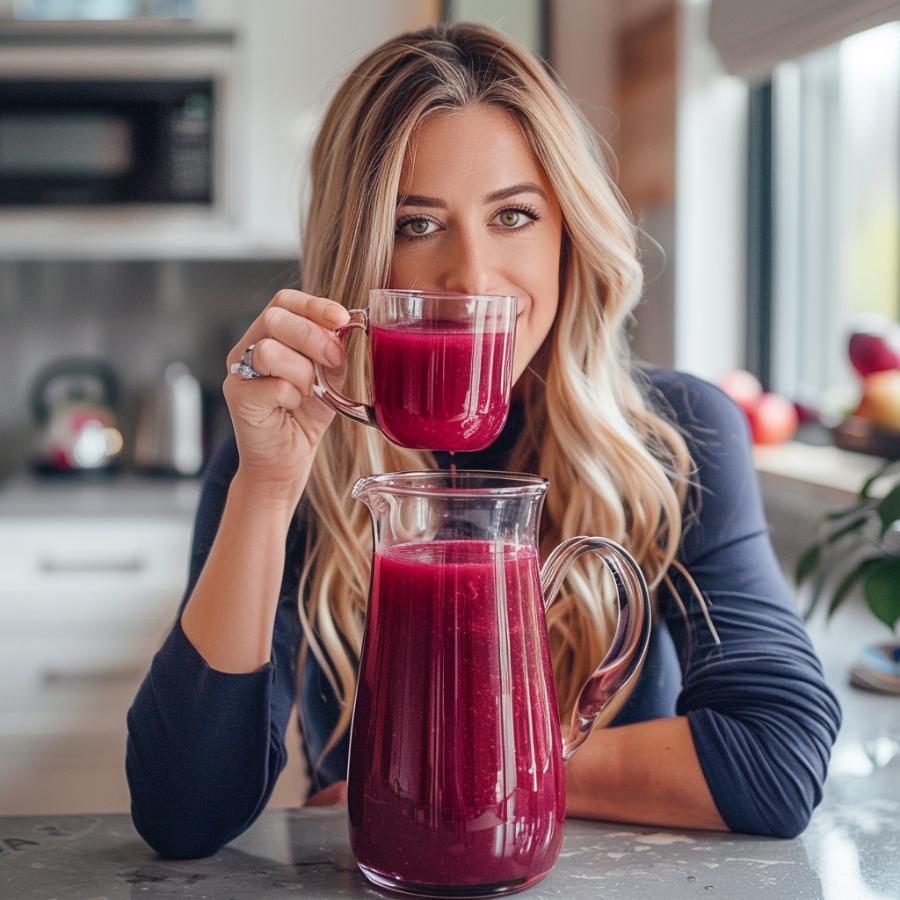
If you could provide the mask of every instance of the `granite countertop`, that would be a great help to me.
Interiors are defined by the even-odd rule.
[[[521,894],[534,900],[610,897],[647,900],[695,897],[758,898],[895,898],[900,887],[898,802],[872,793],[851,804],[833,803],[819,813],[803,837],[793,840],[632,827],[568,819],[559,862],[543,881]],[[25,900],[96,900],[100,898],[208,898],[214,900],[308,896],[319,898],[389,896],[372,889],[357,870],[347,842],[346,807],[267,811],[250,830],[212,858],[193,861],[169,861],[156,857],[137,836],[127,815],[15,817],[0,818],[0,896]]]
[[[564,845],[557,865],[543,881],[521,894],[522,898],[639,898],[645,900],[699,897],[858,900],[900,899],[900,698],[850,689],[846,670],[863,643],[888,639],[888,631],[858,604],[847,603],[828,627],[815,620],[810,628],[828,680],[841,702],[845,720],[833,752],[824,798],[803,835],[793,840],[621,825],[572,819],[566,821]],[[269,810],[245,833],[210,859],[171,862],[158,857],[139,839],[127,814],[0,817],[0,896],[5,900],[88,900],[130,898],[237,900],[305,896],[318,898],[382,896],[356,870],[347,839],[346,807]]]

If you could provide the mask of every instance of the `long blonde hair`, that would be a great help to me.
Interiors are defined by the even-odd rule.
[[[653,594],[664,579],[677,597],[668,575],[682,535],[682,517],[695,468],[680,428],[653,410],[632,369],[625,330],[642,293],[642,271],[637,256],[635,226],[605,167],[596,136],[549,68],[498,32],[474,23],[432,26],[391,39],[365,57],[340,86],[326,114],[311,155],[311,195],[302,248],[302,289],[353,306],[364,306],[369,288],[388,286],[401,171],[410,139],[424,118],[438,110],[456,110],[491,103],[510,112],[553,187],[564,215],[557,319],[534,365],[521,378],[526,422],[511,453],[509,469],[542,473],[552,481],[540,526],[542,556],[564,538],[583,533],[600,534],[622,543],[641,564]],[[372,552],[369,516],[363,505],[348,498],[356,479],[372,473],[436,467],[432,453],[394,447],[377,432],[337,416],[320,445],[300,510],[308,538],[300,580],[299,607],[303,633],[299,673],[309,651],[315,654],[343,707],[320,761],[343,736],[349,724],[365,618]],[[567,719],[580,687],[604,653],[615,622],[614,593],[603,563],[589,554],[570,570],[560,598],[550,609],[548,627],[560,712]],[[365,397],[364,341],[351,341],[346,389],[351,396]]]

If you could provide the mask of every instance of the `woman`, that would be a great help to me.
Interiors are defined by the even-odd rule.
[[[263,809],[286,759],[285,730],[292,705],[299,701],[304,747],[318,801],[343,799],[348,732],[370,572],[370,526],[366,509],[349,499],[349,489],[360,475],[448,465],[447,455],[397,448],[375,431],[338,418],[312,393],[313,362],[348,369],[348,394],[362,396],[362,340],[351,341],[347,360],[334,332],[374,286],[517,295],[519,299],[513,409],[502,435],[484,452],[456,455],[457,466],[539,472],[552,480],[540,534],[543,551],[575,533],[597,533],[621,542],[640,562],[653,592],[658,618],[644,670],[610,727],[596,730],[567,766],[568,814],[639,823],[793,836],[804,828],[819,798],[840,716],[772,552],[752,466],[747,427],[741,411],[718,389],[686,374],[632,365],[624,331],[643,288],[633,225],[605,169],[593,135],[557,81],[536,59],[489,28],[461,24],[429,28],[388,41],[356,66],[331,103],[312,154],[312,194],[303,247],[303,291],[279,291],[229,354],[224,391],[235,430],[211,463],[197,516],[190,578],[182,611],[130,709],[127,769],[135,824],[145,840],[166,857],[210,855],[247,828]],[[567,722],[578,689],[609,642],[612,606],[600,561],[588,557],[572,573],[548,620],[561,718]]]

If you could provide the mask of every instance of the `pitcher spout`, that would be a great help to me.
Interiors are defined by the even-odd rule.
[[[368,504],[368,498],[374,479],[370,476],[358,478],[351,491],[351,498],[359,500]]]
[[[379,476],[367,476],[359,479],[354,485],[351,491],[351,497],[364,503],[373,516],[386,511],[388,500],[386,488],[379,480]]]

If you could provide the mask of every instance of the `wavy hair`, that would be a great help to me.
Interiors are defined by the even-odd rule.
[[[324,117],[311,156],[311,192],[302,245],[302,290],[353,306],[365,306],[368,289],[388,286],[402,165],[416,128],[432,113],[490,104],[510,112],[553,187],[563,216],[559,308],[548,338],[520,382],[526,420],[510,455],[509,469],[545,474],[551,482],[541,522],[541,556],[565,538],[582,533],[598,533],[624,544],[642,567],[654,598],[662,581],[681,604],[667,571],[676,566],[702,604],[696,585],[675,558],[695,469],[683,433],[673,418],[654,410],[645,376],[633,369],[626,332],[643,287],[634,222],[607,169],[598,138],[549,67],[494,29],[470,23],[434,25],[393,38],[369,53],[341,84]],[[318,762],[334,747],[349,727],[364,625],[372,554],[371,527],[365,506],[347,500],[357,478],[373,473],[436,467],[433,453],[392,446],[380,433],[337,416],[318,449],[299,513],[305,519],[306,553],[300,579],[299,610],[302,627],[300,678],[308,652],[315,654],[343,707]],[[588,554],[570,569],[560,597],[548,613],[548,630],[560,712],[567,721],[579,690],[605,652],[615,624],[615,592],[604,563]],[[348,354],[347,393],[366,396],[364,341],[352,341]]]

